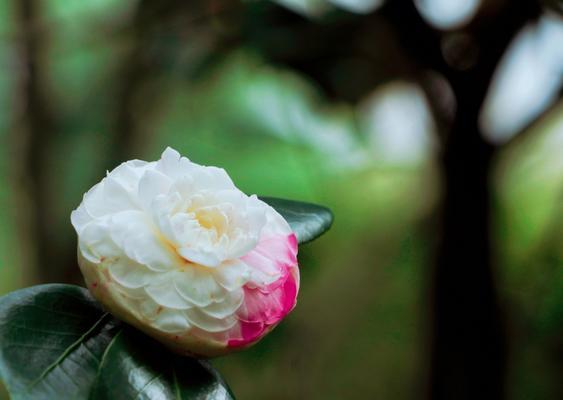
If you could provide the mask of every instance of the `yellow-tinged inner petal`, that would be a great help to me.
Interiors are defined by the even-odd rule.
[[[200,226],[204,228],[209,230],[213,230],[217,233],[217,237],[227,233],[228,225],[228,220],[227,216],[223,213],[216,207],[205,207],[192,211],[194,217],[198,222]]]

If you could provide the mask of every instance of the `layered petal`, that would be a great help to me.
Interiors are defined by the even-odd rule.
[[[138,263],[145,265],[150,269],[154,271],[168,271],[181,265],[182,261],[169,245],[164,241],[151,223],[146,214],[141,211],[135,210],[130,210],[118,213],[112,216],[109,229],[112,240],[121,248],[126,256]]]
[[[274,210],[255,196],[248,196],[237,189],[224,169],[195,164],[168,147],[156,163],[134,160],[121,164],[84,195],[82,203],[71,213],[71,222],[79,237],[79,263],[89,289],[116,316],[162,341],[174,350],[191,355],[210,356],[249,346],[271,330],[295,305],[299,282],[297,263],[297,241],[286,221]]]
[[[173,279],[176,291],[185,299],[198,307],[205,307],[215,302],[223,301],[228,293],[224,288],[219,285],[212,275],[202,267],[189,266],[184,269],[176,273],[175,279]]]

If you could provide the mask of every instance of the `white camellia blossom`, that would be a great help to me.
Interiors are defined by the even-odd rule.
[[[148,162],[136,160],[125,162],[116,168],[84,195],[83,201],[70,217],[78,236],[78,260],[88,287],[95,297],[113,314],[161,341],[177,352],[202,356],[214,356],[251,345],[272,329],[295,305],[299,282],[297,262],[297,241],[287,222],[271,207],[255,196],[248,196],[236,188],[224,169],[195,164],[168,147],[157,162]]]

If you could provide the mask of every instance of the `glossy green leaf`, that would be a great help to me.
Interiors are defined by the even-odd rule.
[[[171,355],[167,350],[146,336],[130,327],[127,327],[117,334],[105,353],[100,370],[91,395],[90,399],[94,400],[111,399],[195,399],[229,399],[233,398],[226,385],[209,363],[191,358]],[[132,371],[136,372],[133,377]],[[127,386],[122,384],[128,382]]]
[[[299,243],[301,244],[309,242],[315,239],[327,231],[332,224],[333,218],[332,212],[326,207],[304,202],[268,197],[260,197],[263,201],[267,203],[275,209],[285,218],[296,235]]]
[[[208,363],[172,354],[158,343],[121,323],[102,310],[85,289],[73,285],[52,284],[36,286],[17,291],[0,298],[0,378],[5,384],[13,400],[24,399],[71,399],[75,400],[86,399],[232,399],[232,395],[224,382]]]

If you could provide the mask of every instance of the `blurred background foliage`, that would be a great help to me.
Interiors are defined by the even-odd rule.
[[[103,172],[128,158],[156,159],[166,146],[172,146],[195,162],[225,167],[242,191],[310,201],[330,206],[337,218],[333,228],[323,239],[299,249],[303,284],[297,309],[272,334],[249,351],[214,361],[240,399],[269,399],[420,398],[429,374],[429,283],[436,247],[436,211],[441,188],[437,159],[440,146],[436,109],[447,116],[456,106],[444,78],[424,70],[425,82],[433,84],[431,92],[412,79],[409,55],[393,33],[394,25],[377,14],[384,1],[368,0],[211,1],[162,2],[146,0],[0,0],[0,236],[0,295],[33,284],[50,281],[81,282],[75,260],[75,236],[68,218],[84,192],[103,177]],[[548,33],[535,40],[534,52],[545,43],[543,54],[506,55],[510,81],[491,95],[483,118],[489,140],[504,143],[493,162],[493,256],[501,306],[506,318],[509,350],[507,387],[510,400],[563,398],[563,202],[563,105],[559,102],[563,60],[560,19],[550,14]],[[452,12],[438,0],[414,2],[429,24],[447,29],[473,17],[480,1],[466,2]],[[463,69],[473,56],[460,35],[444,43],[444,57]],[[548,106],[550,111],[534,124],[529,123]],[[522,63],[533,58],[536,63],[527,69]],[[22,3],[31,4],[32,12],[23,11]],[[541,30],[533,24],[528,32]]]

